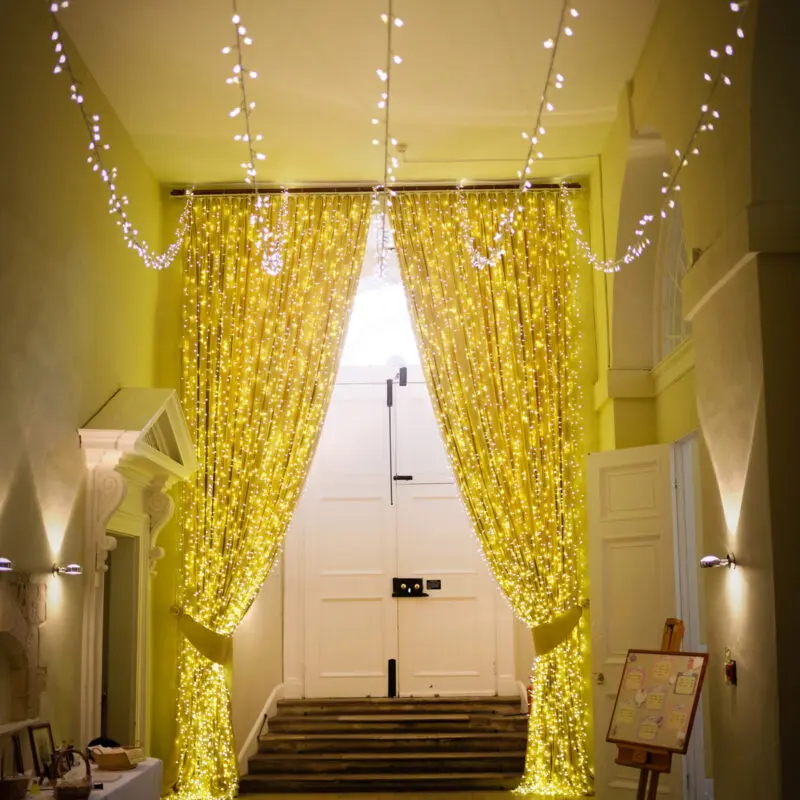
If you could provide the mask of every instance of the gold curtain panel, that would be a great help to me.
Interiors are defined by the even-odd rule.
[[[182,403],[197,450],[200,469],[184,489],[180,506],[183,566],[179,605],[186,634],[179,657],[178,724],[178,788],[183,798],[230,798],[235,796],[238,778],[230,714],[230,694],[226,683],[225,644],[242,620],[272,568],[304,484],[332,392],[347,323],[363,259],[371,207],[370,196],[294,196],[290,198],[283,270],[276,276],[267,275],[260,267],[252,197],[204,198],[196,200],[185,245],[182,368]],[[274,198],[268,213],[270,230],[278,230],[281,198]],[[223,653],[214,661],[206,655]]]
[[[583,681],[583,630],[576,626],[581,582],[579,562],[584,512],[579,451],[582,438],[577,375],[579,352],[577,272],[570,244],[564,198],[557,192],[466,192],[466,210],[459,211],[456,193],[402,193],[393,199],[391,209],[395,240],[430,395],[461,494],[490,568],[516,614],[554,648],[536,656],[533,675],[533,699],[525,777],[519,790],[548,795],[579,795],[590,788],[586,709]],[[482,255],[499,246],[505,253],[494,266],[477,270],[470,260],[469,237]],[[513,211],[517,216],[513,229],[501,226],[501,217]]]

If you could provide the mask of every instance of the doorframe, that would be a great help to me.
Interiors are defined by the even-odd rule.
[[[306,522],[302,510],[305,487],[285,538],[281,568],[283,577],[283,655],[284,697],[291,699],[300,699],[306,697],[306,562]],[[492,579],[495,586],[494,609],[495,623],[494,663],[495,667],[495,691],[498,696],[516,696],[518,692],[515,670],[514,615],[492,575]],[[385,367],[344,367],[340,367],[336,384],[369,383],[382,384],[385,380],[377,380],[375,376],[378,369],[386,371]],[[480,547],[477,538],[473,537],[473,546]]]
[[[700,634],[700,611],[696,527],[698,504],[701,498],[696,497],[697,482],[695,452],[699,444],[699,432],[693,432],[675,442],[671,449],[673,491],[676,615],[685,622],[686,628],[683,649],[692,652],[708,652],[707,642],[702,641]],[[682,761],[684,800],[714,800],[713,779],[706,778],[705,765],[705,731],[703,702],[698,707],[689,748]]]

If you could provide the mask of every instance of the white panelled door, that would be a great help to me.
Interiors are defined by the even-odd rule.
[[[412,481],[396,481],[398,569],[400,575],[441,581],[441,589],[428,589],[429,598],[398,600],[399,644],[399,693],[406,695],[492,695],[496,692],[494,639],[495,633],[495,599],[497,590],[481,555],[459,495],[441,440],[428,393],[420,370],[409,370],[409,384],[396,392],[396,474],[414,476]]]
[[[393,385],[392,423],[390,428],[385,368],[342,369],[291,535],[303,537],[305,544],[305,696],[314,697],[387,696],[389,659],[397,659],[397,693],[404,695],[496,695],[498,640],[509,645],[502,658],[511,664],[511,616],[483,562],[445,455],[421,373],[411,374],[408,386]],[[428,597],[392,598],[392,577],[422,578]],[[413,475],[413,480],[393,480],[400,475]],[[509,636],[497,635],[507,624]]]
[[[312,697],[385,696],[388,683],[388,660],[396,657],[397,605],[389,590],[396,560],[392,511],[389,501],[389,429],[386,423],[385,384],[337,384],[298,513],[305,533],[306,557],[306,695]]]
[[[605,741],[623,666],[629,649],[658,649],[665,620],[676,614],[672,449],[670,444],[590,454],[587,463],[587,489],[589,533],[589,564],[592,602],[591,617],[596,775],[596,794],[602,800],[634,800],[639,772],[615,764],[616,746]],[[683,798],[680,757],[675,757],[670,775],[661,777],[659,795]]]

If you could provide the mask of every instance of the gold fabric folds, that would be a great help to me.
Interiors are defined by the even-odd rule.
[[[579,338],[575,264],[571,252],[563,198],[556,192],[465,192],[466,213],[460,211],[455,193],[399,193],[390,206],[395,240],[428,386],[444,442],[465,504],[488,563],[517,616],[538,632],[540,644],[553,649],[537,655],[532,676],[532,707],[525,775],[519,791],[549,795],[579,795],[590,788],[586,709],[582,672],[583,630],[577,624],[580,591],[579,554],[582,541],[583,505],[579,449],[582,437],[577,376]],[[506,252],[492,268],[475,269],[468,256],[467,237],[471,237],[480,253],[499,246]],[[500,225],[501,216],[517,208],[513,233]]]
[[[263,272],[257,252],[252,197],[203,198],[196,201],[185,247],[182,365],[182,403],[197,450],[200,469],[184,488],[180,510],[183,567],[179,606],[192,630],[228,638],[240,624],[273,565],[304,483],[332,392],[347,323],[363,259],[371,207],[370,196],[294,196],[290,199],[283,270],[275,278]],[[224,664],[208,659],[184,637],[179,658],[178,721],[178,793],[183,799],[233,798],[238,777]],[[270,229],[279,231],[280,197],[270,207]]]

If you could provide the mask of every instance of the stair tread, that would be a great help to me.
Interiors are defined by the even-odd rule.
[[[392,753],[372,752],[308,753],[275,754],[271,753],[259,753],[251,757],[251,760],[263,761],[268,760],[283,761],[287,760],[308,761],[331,760],[343,760],[347,759],[358,760],[421,760],[425,759],[436,760],[493,758],[502,759],[512,758],[518,753],[505,751],[460,751],[447,753],[433,752],[396,752]]]
[[[322,740],[331,739],[342,740],[349,739],[359,740],[426,739],[457,739],[494,738],[526,739],[528,734],[524,731],[509,731],[489,732],[477,731],[461,732],[417,732],[358,733],[354,732],[336,733],[269,733],[263,734],[258,738],[262,741],[297,740]]]
[[[519,697],[513,696],[502,697],[496,696],[474,697],[464,696],[456,697],[408,697],[390,698],[386,697],[362,698],[285,698],[278,700],[278,706],[326,705],[331,706],[353,704],[373,704],[386,703],[401,704],[405,703],[418,704],[433,703],[462,704],[512,704],[519,705]]]
[[[316,774],[312,773],[299,775],[295,773],[277,773],[265,775],[248,775],[247,778],[252,779],[270,781],[336,782],[346,781],[361,782],[380,780],[403,781],[425,780],[436,781],[459,779],[467,780],[518,777],[522,773],[501,771],[503,772],[459,772],[437,773],[428,772],[422,773],[356,773],[343,777],[340,773],[330,774]]]

